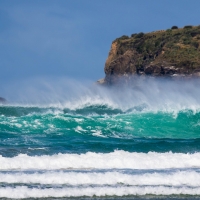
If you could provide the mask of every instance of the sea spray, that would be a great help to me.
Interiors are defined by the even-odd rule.
[[[68,197],[89,198],[140,198],[147,199],[166,195],[166,198],[173,197],[183,198],[185,194],[197,199],[200,194],[200,186],[199,182],[200,172],[200,95],[199,91],[200,81],[196,79],[182,80],[176,80],[133,77],[132,85],[123,85],[115,87],[103,87],[87,81],[82,83],[64,78],[57,80],[44,79],[31,80],[17,83],[13,86],[7,86],[5,97],[9,103],[5,105],[0,105],[0,198],[64,198]]]
[[[199,91],[200,81],[197,79],[190,79],[186,81],[183,79],[175,79],[173,80],[165,78],[156,78],[150,77],[142,78],[132,76],[132,85],[125,85],[109,87],[105,87],[88,81],[80,82],[66,78],[49,79],[41,78],[15,83],[7,87],[7,92],[5,93],[5,97],[12,105],[50,107],[71,109],[75,110],[79,108],[83,108],[94,105],[104,105],[113,108],[120,109],[123,111],[131,110],[142,105],[142,108],[151,111],[169,111],[174,112],[186,109],[190,109],[194,111],[199,110],[200,106],[199,104],[200,96]]]

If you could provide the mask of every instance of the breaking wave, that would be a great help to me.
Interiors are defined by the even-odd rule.
[[[0,156],[0,170],[16,170],[21,169],[25,170],[32,169],[48,170],[65,169],[108,169],[112,168],[125,169],[155,169],[178,168],[200,168],[200,153],[189,154],[177,153],[167,152],[169,153],[158,153],[154,152],[144,153],[133,153],[122,151],[117,151],[109,153],[98,153],[88,152],[85,154],[61,154],[49,156],[48,155],[38,156],[30,156],[23,154],[11,158],[5,157]]]
[[[4,93],[8,103],[0,106],[0,198],[44,198],[89,197],[108,197],[112,198],[128,196],[149,198],[153,195],[157,196],[162,195],[174,195],[183,196],[192,195],[196,198],[200,193],[200,144],[200,105],[199,80],[172,80],[147,78],[143,80],[135,77],[133,85],[107,88],[93,84],[83,84],[73,81],[61,80],[57,82],[48,82],[41,80],[28,84],[22,83],[16,84],[13,90],[6,88],[12,93]]]

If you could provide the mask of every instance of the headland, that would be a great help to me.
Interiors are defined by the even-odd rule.
[[[120,78],[125,77],[123,78],[129,77],[133,75],[144,76],[167,77],[200,77],[200,26],[188,26],[181,28],[174,26],[170,29],[157,31],[146,33],[141,33],[143,32],[132,34],[129,38],[129,36],[124,35],[118,38],[113,41],[111,47],[108,57],[106,61],[104,70],[105,72],[105,78],[98,81],[101,84],[111,85],[116,83]]]

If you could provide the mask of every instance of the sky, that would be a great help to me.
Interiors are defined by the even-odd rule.
[[[168,29],[175,25],[182,27],[186,25],[200,25],[200,0],[155,0],[151,1],[143,0],[49,0],[0,0],[0,67],[1,71],[0,76],[0,97],[2,91],[7,84],[14,84],[19,81],[42,77],[61,77],[72,78],[78,80],[86,79],[94,81],[104,77],[104,65],[109,52],[112,41],[116,38],[125,35],[129,36],[133,33],[144,32],[150,32],[156,30]]]

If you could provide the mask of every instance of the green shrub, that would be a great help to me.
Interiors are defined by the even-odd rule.
[[[115,39],[113,42],[117,41],[120,42],[120,41],[125,39],[129,39],[129,36],[125,35],[124,35],[120,37]]]
[[[129,36],[125,35],[121,36],[120,38],[117,38],[121,40],[122,38],[122,40],[125,39],[129,39]]]
[[[198,30],[191,31],[190,34],[193,38],[194,37],[199,34],[200,34],[200,30],[196,29]]]
[[[173,42],[168,42],[166,45],[167,48],[173,48],[174,44]]]
[[[160,43],[160,41],[156,41],[155,43],[155,47],[157,47]]]
[[[138,46],[136,49],[138,53],[142,53],[143,51],[143,47],[142,46]]]
[[[178,29],[178,26],[172,26],[171,29]]]
[[[130,35],[132,36],[130,37],[134,37],[138,34],[135,33]]]
[[[184,26],[184,29],[189,29],[193,27],[192,25],[188,25]]]
[[[186,37],[182,38],[183,44],[187,45],[191,43],[191,41],[189,37],[185,36]]]
[[[172,32],[172,29],[167,29],[166,31],[168,34]]]
[[[143,34],[145,33],[142,32],[138,33],[135,37],[137,38],[141,38],[145,35]]]
[[[180,36],[182,34],[179,32],[175,33],[174,32],[174,36]]]
[[[200,47],[199,46],[199,43],[195,41],[191,43],[193,44],[192,45],[196,48]]]

